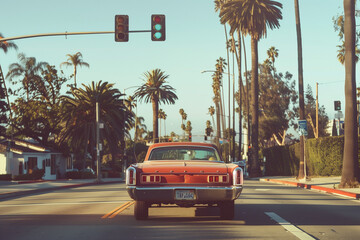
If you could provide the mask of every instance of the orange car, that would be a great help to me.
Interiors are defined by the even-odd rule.
[[[223,219],[233,219],[234,215],[234,200],[239,197],[243,188],[243,170],[237,165],[224,163],[216,146],[212,144],[204,143],[182,142],[172,143],[158,143],[149,147],[147,154],[143,163],[132,164],[126,171],[126,179],[127,191],[131,198],[135,200],[134,216],[138,220],[142,220],[148,218],[148,208],[157,205],[175,204],[181,207],[211,207],[215,206],[220,208],[220,217]]]

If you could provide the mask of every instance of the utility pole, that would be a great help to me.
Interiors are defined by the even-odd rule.
[[[99,110],[99,103],[97,98],[96,105],[96,151],[97,169],[97,178],[96,182],[99,183],[101,182],[101,168],[100,153],[101,149],[100,138],[99,133],[100,135],[100,127]]]

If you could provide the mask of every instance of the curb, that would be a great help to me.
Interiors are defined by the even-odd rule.
[[[75,188],[88,186],[97,185],[109,184],[116,183],[121,183],[125,182],[122,180],[118,180],[120,181],[98,182],[92,182],[84,183],[72,184],[61,186],[43,188],[33,189],[29,190],[17,191],[12,192],[0,193],[0,201],[5,200],[10,198],[14,198],[32,194],[41,193],[52,191],[60,190],[62,189]]]
[[[323,192],[339,195],[348,197],[353,198],[359,200],[360,198],[360,194],[352,193],[341,190],[323,187],[316,185],[307,184],[295,182],[286,181],[282,180],[274,179],[260,179],[260,181],[271,182],[294,186],[310,190],[317,190]]]

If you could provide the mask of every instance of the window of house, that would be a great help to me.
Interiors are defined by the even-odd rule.
[[[66,165],[67,169],[72,169],[73,165],[73,160],[71,156],[67,157],[67,167]]]

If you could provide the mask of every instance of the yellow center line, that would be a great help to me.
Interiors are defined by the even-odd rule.
[[[127,208],[134,204],[134,201],[130,201],[128,202],[127,202],[118,207],[101,217],[102,219],[107,218],[113,218],[118,214]]]

